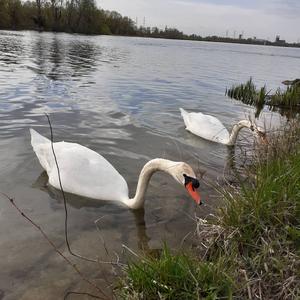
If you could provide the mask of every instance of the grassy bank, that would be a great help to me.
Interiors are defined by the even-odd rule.
[[[198,249],[192,253],[177,253],[173,254],[165,247],[159,259],[145,257],[138,261],[130,263],[126,269],[119,288],[119,294],[121,298],[126,299],[227,299],[235,298],[242,299],[299,299],[300,295],[300,131],[299,125],[290,123],[280,132],[269,136],[269,144],[257,147],[251,159],[251,163],[241,174],[237,174],[240,183],[236,187],[226,186],[220,190],[223,201],[214,219],[208,220],[198,220],[197,229]]]
[[[171,254],[170,250],[165,246],[161,254],[160,258],[156,258],[146,257],[137,262],[131,262],[126,269],[126,277],[122,281],[119,296],[123,299],[147,299],[151,300],[162,299],[180,299],[184,300],[204,298],[209,299],[214,299],[219,296],[227,298],[231,298],[232,292],[232,285],[234,284],[224,271],[226,269],[225,265],[225,261],[220,260],[213,264],[206,262],[201,262],[190,254],[184,253]]]

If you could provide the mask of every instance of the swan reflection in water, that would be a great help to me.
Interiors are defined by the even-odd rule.
[[[124,213],[127,214],[126,221],[130,223],[130,216],[133,216],[133,223],[136,229],[137,245],[138,249],[148,254],[154,254],[162,249],[151,249],[149,246],[149,241],[151,240],[147,234],[147,228],[145,220],[145,212],[144,208],[136,210],[127,209],[126,206],[123,206],[105,201],[101,201],[68,193],[65,193],[65,198],[68,205],[77,210],[84,209],[88,210],[91,208],[98,209],[102,208],[105,212],[104,216],[97,219],[101,221],[94,225],[101,231],[102,226],[108,221],[107,218],[118,221],[120,214],[123,219]],[[55,202],[51,202],[51,206],[53,210],[61,209],[63,204],[63,196],[61,191],[48,184],[48,176],[45,170],[43,171],[32,186],[47,193]],[[126,237],[131,226],[124,228],[124,225],[121,229]],[[111,225],[115,227],[116,223]],[[128,216],[127,212],[131,214]]]

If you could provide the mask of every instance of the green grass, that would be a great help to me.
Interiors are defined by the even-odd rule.
[[[266,90],[266,86],[262,87],[258,91],[252,80],[252,78],[250,78],[245,84],[241,84],[237,86],[233,86],[229,89],[226,89],[225,95],[226,95],[231,98],[241,101],[246,104],[249,105],[255,106],[257,109],[256,115],[258,116],[265,104],[268,94]]]
[[[224,227],[234,227],[238,228],[240,237],[238,241],[241,247],[245,250],[247,255],[253,252],[256,254],[257,247],[265,243],[263,237],[271,241],[277,238],[282,238],[281,247],[284,241],[290,245],[292,241],[289,237],[289,228],[300,229],[300,155],[290,155],[283,160],[281,159],[275,160],[257,168],[257,176],[254,185],[243,184],[239,193],[234,195],[230,193],[226,194],[226,206],[221,210],[222,218],[220,223]]]
[[[169,249],[165,246],[159,258],[145,258],[140,261],[129,263],[125,271],[126,276],[121,283],[121,289],[120,298],[125,299],[180,299],[184,300],[195,299],[217,299],[221,297],[225,299],[232,299],[232,289],[233,283],[226,273],[226,268],[223,261],[219,260],[217,263],[200,262],[190,255],[180,253],[172,255]]]
[[[286,90],[282,90],[279,87],[273,95],[269,95],[270,91],[268,93],[265,85],[259,89],[257,89],[252,80],[252,77],[244,84],[242,84],[226,89],[225,95],[229,97],[240,101],[248,105],[255,106],[257,110],[255,115],[258,116],[266,104],[273,110],[280,108],[280,112],[284,114],[285,113],[284,109],[293,109],[300,108],[300,84],[288,86]]]
[[[130,262],[126,268],[119,290],[122,299],[128,299],[279,299],[300,299],[300,128],[299,123],[289,122],[287,126],[281,131],[268,136],[269,142],[265,145],[258,145],[250,159],[251,163],[236,175],[239,184],[235,186],[225,186],[220,189],[222,201],[215,218],[208,220],[198,219],[196,232],[199,242],[198,248],[191,253],[172,255],[166,246],[159,258],[143,258],[136,262]]]
[[[296,85],[288,86],[286,90],[282,91],[279,87],[277,90],[275,94],[271,96],[270,100],[268,104],[268,105],[273,106],[283,106],[292,107],[299,106],[300,104],[300,84],[294,84]]]
[[[223,190],[224,206],[220,208],[217,225],[228,230],[228,235],[235,233],[231,240],[230,257],[234,257],[234,262],[238,264],[240,269],[246,272],[246,277],[251,279],[246,289],[236,292],[240,296],[244,296],[250,293],[253,295],[257,293],[261,294],[263,299],[297,299],[300,295],[300,173],[300,131],[299,126],[290,124],[281,134],[277,134],[270,138],[269,144],[257,150],[247,173],[252,173],[254,180],[240,181],[239,188],[234,190],[228,189]],[[212,251],[211,256],[215,257],[216,253]],[[226,255],[223,249],[221,254]]]

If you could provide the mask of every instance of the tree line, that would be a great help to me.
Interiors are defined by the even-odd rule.
[[[32,1],[10,0],[0,0],[0,29],[29,30],[39,30],[91,34],[113,34],[118,35],[141,36],[168,38],[178,39],[187,37],[181,32],[174,28],[166,28],[162,30],[155,27],[151,28],[142,26],[138,28],[133,20],[128,17],[124,17],[116,11],[109,11],[98,8],[94,0],[38,0]]]
[[[108,34],[138,36],[146,36],[168,38],[184,38],[183,33],[174,28],[165,28],[165,30],[161,30],[156,27],[151,28],[142,26],[138,28],[133,20],[128,17],[124,17],[116,11],[108,11],[98,8],[94,0],[37,0],[33,1],[9,0],[0,0],[0,29],[8,29],[21,30],[25,29],[30,30],[60,31],[74,33],[97,34]]]
[[[132,35],[136,32],[135,24],[130,18],[121,16],[118,12],[112,11],[107,11],[100,9],[96,6],[95,0],[37,0],[33,1],[9,0],[0,0],[0,29],[4,29],[25,30],[23,29],[34,30],[58,31],[74,33],[97,34],[109,34]]]
[[[109,34],[139,36],[146,36],[168,38],[173,38],[177,39],[186,37],[183,33],[174,28],[166,28],[162,30],[155,27],[151,28],[142,26],[138,28],[133,20],[127,17],[124,17],[116,11],[109,11],[98,8],[94,0],[38,0],[32,1],[10,0],[0,0],[0,29],[29,30],[39,30],[91,34]]]
[[[108,11],[97,7],[95,0],[36,0],[32,1],[10,0],[0,0],[0,29],[51,31],[90,34],[108,34],[160,38],[193,40],[236,43],[251,44],[262,44],[280,46],[289,46],[300,47],[299,43],[288,44],[288,43],[280,44],[268,41],[264,42],[258,40],[248,39],[236,39],[224,37],[213,36],[203,37],[193,34],[187,35],[175,28],[169,28],[167,27],[163,30],[156,27],[138,27],[133,20],[128,17],[124,17],[116,11]]]

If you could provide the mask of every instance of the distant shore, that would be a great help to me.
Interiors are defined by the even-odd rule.
[[[134,37],[139,37],[150,38],[159,39],[157,38],[164,39],[181,40],[194,41],[217,42],[223,43],[240,44],[255,45],[268,46],[285,47],[300,48],[300,43],[289,43],[285,42],[283,43],[279,43],[275,42],[258,40],[249,38],[247,39],[238,39],[222,37],[214,36],[210,36],[204,37],[198,36],[194,37],[194,35],[185,35],[181,37],[175,37],[166,35],[140,34],[139,33],[128,35],[130,34],[96,34],[77,32],[64,31],[44,30],[40,30],[32,28],[24,29],[0,28],[0,32],[3,31],[14,31],[16,32],[29,30],[32,31],[43,32],[64,33],[73,34],[96,35],[121,36]]]
[[[98,7],[94,0],[62,1],[24,1],[16,0],[12,2],[4,0],[0,2],[0,30],[33,30],[40,31],[74,33],[92,35],[106,35],[129,36],[170,39],[230,43],[288,47],[300,47],[300,43],[288,43],[277,35],[274,42],[254,37],[245,39],[241,33],[237,38],[216,36],[216,35],[203,37],[196,34],[186,34],[175,28],[166,27],[162,29],[155,27],[138,26],[132,19],[117,12],[104,10]]]

